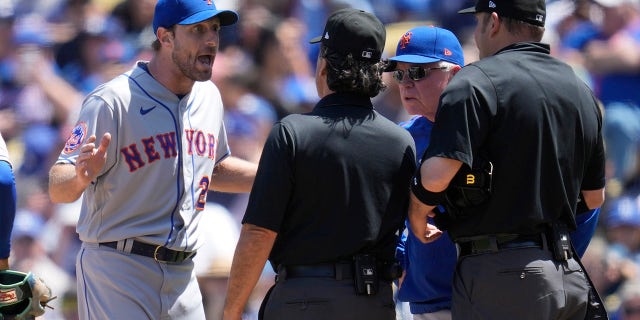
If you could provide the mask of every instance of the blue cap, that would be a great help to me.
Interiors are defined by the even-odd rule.
[[[446,61],[460,66],[464,66],[464,57],[461,45],[457,38],[451,31],[441,28],[430,26],[421,26],[408,30],[399,40],[396,51],[396,56],[389,59],[391,61],[422,64],[442,61]]]
[[[153,23],[154,34],[157,34],[157,29],[160,27],[168,28],[176,24],[185,25],[198,23],[216,16],[220,17],[220,23],[224,26],[233,24],[238,21],[238,14],[230,10],[217,10],[213,0],[158,0],[155,9]]]
[[[623,196],[615,200],[607,215],[606,224],[609,227],[621,226],[622,225],[636,226],[640,227],[640,199],[633,197]]]
[[[11,235],[13,239],[17,239],[23,237],[38,238],[39,234],[41,234],[44,227],[45,223],[44,219],[39,215],[31,212],[27,210],[21,210],[16,213],[14,221],[12,233]]]

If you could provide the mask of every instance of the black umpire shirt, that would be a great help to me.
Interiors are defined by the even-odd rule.
[[[589,88],[576,76],[571,67],[551,56],[548,45],[539,43],[518,43],[504,48],[494,55],[466,66],[452,79],[442,96],[426,157],[435,156],[456,159],[470,166],[481,153],[493,163],[494,169],[491,199],[486,204],[466,211],[467,217],[455,221],[449,230],[454,239],[463,236],[504,233],[530,234],[543,231],[545,223],[561,220],[575,228],[574,214],[580,190],[597,190],[605,186],[604,165],[605,161],[602,134],[602,116],[596,99]]]
[[[351,94],[335,93],[322,98],[311,113],[290,115],[275,124],[265,144],[243,222],[252,224],[275,231],[278,235],[269,259],[274,268],[281,264],[310,264],[336,261],[349,258],[356,253],[373,252],[381,259],[392,260],[397,242],[397,230],[403,226],[408,204],[409,182],[415,170],[415,148],[413,140],[407,131],[373,110],[370,98]]]

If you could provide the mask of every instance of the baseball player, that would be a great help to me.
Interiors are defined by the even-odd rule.
[[[9,268],[10,241],[13,223],[15,217],[16,207],[16,190],[14,176],[11,165],[6,144],[1,134],[0,135],[0,220],[0,270],[10,269]]]
[[[98,87],[85,98],[78,121],[56,163],[50,170],[50,197],[55,202],[72,202],[84,194],[77,230],[83,243],[76,262],[80,319],[205,319],[202,300],[191,260],[201,243],[199,221],[206,202],[207,191],[249,192],[255,176],[257,165],[230,156],[223,120],[223,109],[220,92],[210,80],[218,46],[220,27],[237,23],[238,17],[234,11],[216,9],[212,1],[180,0],[159,0],[155,7],[153,29],[157,38],[153,43],[154,55],[150,61],[140,61],[129,71]]]

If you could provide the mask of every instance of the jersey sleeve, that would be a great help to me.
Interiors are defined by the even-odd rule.
[[[4,161],[10,164],[11,164],[8,152],[8,149],[4,140],[0,132],[0,161]]]
[[[582,257],[586,251],[591,239],[596,231],[597,225],[598,219],[599,221],[600,208],[596,208],[582,213],[579,213],[576,218],[577,229],[571,233],[571,239],[578,255]]]
[[[265,143],[262,153],[253,187],[242,223],[248,223],[279,232],[287,208],[289,204],[289,197],[292,192],[294,179],[293,174],[293,138],[291,134],[283,124],[278,122],[273,127]]]
[[[110,133],[112,141],[107,152],[107,162],[103,170],[106,171],[115,164],[117,152],[116,148],[118,136],[118,131],[116,118],[114,109],[98,96],[89,96],[84,102],[75,126],[69,134],[64,147],[58,158],[56,163],[68,163],[75,164],[77,158],[80,152],[80,148],[92,134],[97,136],[96,145],[98,145],[104,133]]]
[[[606,180],[605,173],[605,161],[606,163],[604,144],[602,134],[600,134],[594,150],[591,156],[587,161],[587,165],[586,170],[583,181],[581,186],[581,190],[597,190],[605,187]]]
[[[0,260],[9,257],[10,249],[10,242],[13,224],[16,211],[16,189],[14,175],[10,164],[6,161],[0,161],[0,241]]]
[[[465,72],[467,75],[454,77],[445,90],[441,97],[435,123],[432,130],[430,142],[423,159],[435,156],[457,160],[472,167],[474,151],[480,147],[487,137],[491,114],[495,111],[497,103],[497,96],[494,89],[487,78],[473,66],[469,65],[462,69],[459,73]]]
[[[216,148],[216,155],[215,164],[217,165],[218,164],[227,157],[231,155],[231,151],[229,146],[225,127],[224,122],[223,122],[220,127],[220,131],[218,135],[218,142]]]

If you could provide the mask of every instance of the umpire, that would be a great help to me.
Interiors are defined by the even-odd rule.
[[[438,203],[451,207],[448,214],[435,214],[457,245],[459,254],[453,285],[452,319],[591,319],[606,315],[595,291],[590,289],[590,281],[571,245],[568,231],[576,229],[575,213],[601,206],[604,200],[604,152],[602,136],[602,115],[592,92],[574,73],[571,67],[551,56],[549,46],[539,42],[543,36],[546,11],[544,0],[479,0],[475,6],[459,13],[474,13],[478,22],[474,34],[481,60],[464,67],[452,80],[442,94],[430,144],[424,155],[419,172],[412,181],[412,198],[409,214],[412,232],[423,242],[431,242],[432,228],[427,228],[426,216]]]
[[[371,99],[383,89],[382,74],[385,66],[381,59],[386,33],[383,24],[372,14],[354,9],[343,9],[333,13],[328,19],[323,34],[312,41],[321,43],[316,72],[316,86],[321,99],[310,113],[289,115],[274,126],[264,148],[233,261],[225,309],[225,319],[238,319],[267,259],[277,273],[276,283],[263,302],[263,319],[395,319],[395,313],[391,280],[399,275],[393,264],[395,248],[408,205],[409,191],[407,187],[415,168],[415,149],[413,140],[407,131],[373,110]]]

